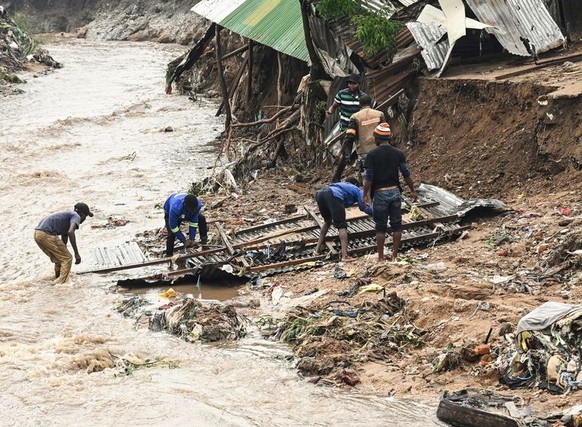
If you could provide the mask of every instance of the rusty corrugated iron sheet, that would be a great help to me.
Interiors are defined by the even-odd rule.
[[[410,82],[415,76],[418,68],[415,62],[420,57],[420,53],[418,50],[417,53],[407,57],[378,70],[369,71],[366,76],[368,87],[368,94],[380,104],[402,89],[408,87]]]
[[[541,0],[465,0],[480,22],[496,27],[485,30],[494,35],[502,45],[512,54],[523,56],[532,56],[531,48],[526,46],[523,40],[528,40],[537,54],[562,46],[565,39],[558,26]]]

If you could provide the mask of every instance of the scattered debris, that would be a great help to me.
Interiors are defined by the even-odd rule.
[[[152,310],[152,304],[141,297],[134,297],[124,300],[118,304],[117,310],[125,316],[136,319],[136,325],[143,324],[145,318],[149,329],[156,332],[164,330],[189,342],[201,341],[206,342],[237,340],[245,336],[247,332],[246,326],[250,321],[236,312],[234,305],[226,305],[214,302],[204,303],[199,300],[179,295],[171,288],[163,293],[164,298],[176,298],[176,300],[159,306],[156,310]]]

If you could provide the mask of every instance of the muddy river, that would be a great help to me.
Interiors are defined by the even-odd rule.
[[[186,189],[190,183],[209,173],[207,167],[217,160],[212,145],[222,126],[214,101],[164,94],[165,64],[184,49],[178,46],[118,42],[96,43],[73,39],[51,41],[47,46],[52,56],[66,66],[39,78],[28,74],[24,94],[0,99],[0,201],[3,230],[0,257],[0,426],[126,425],[265,426],[437,426],[433,407],[415,401],[348,393],[312,385],[299,378],[287,360],[288,348],[251,337],[231,347],[189,344],[173,336],[135,327],[135,320],[122,317],[114,307],[123,296],[115,290],[112,276],[73,274],[72,284],[53,285],[52,266],[33,241],[33,229],[46,214],[71,209],[77,201],[85,201],[96,214],[85,222],[76,234],[81,257],[89,261],[91,248],[117,245],[131,240],[139,232],[159,228],[163,221],[160,205],[171,191]],[[127,371],[125,360],[148,360],[147,367]],[[103,228],[111,217],[130,221],[123,227]],[[95,365],[114,365],[91,374]],[[81,272],[84,262],[72,269]]]

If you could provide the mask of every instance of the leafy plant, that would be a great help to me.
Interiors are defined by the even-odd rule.
[[[330,19],[342,17],[350,17],[350,22],[356,26],[355,37],[364,47],[366,54],[373,55],[384,49],[393,50],[396,44],[395,37],[402,25],[399,21],[390,21],[387,11],[371,12],[361,7],[359,0],[321,0],[315,6],[317,11],[323,16]]]
[[[366,54],[373,55],[384,49],[393,50],[396,45],[395,36],[401,28],[401,23],[396,21],[389,20],[388,17],[367,12],[361,15],[352,16],[351,21],[357,26],[355,35],[358,40],[364,47]]]
[[[322,0],[315,5],[318,12],[323,16],[330,18],[336,18],[344,16],[351,16],[359,12],[361,8],[357,1],[351,0]]]

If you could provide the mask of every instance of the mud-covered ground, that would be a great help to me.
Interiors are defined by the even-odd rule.
[[[379,303],[384,291],[350,295],[349,289],[358,283],[380,286],[404,300],[403,317],[414,328],[412,337],[379,357],[362,344],[350,345],[337,341],[313,341],[294,346],[296,355],[311,362],[300,364],[300,371],[317,383],[360,388],[390,395],[435,397],[444,390],[456,390],[469,386],[495,390],[504,394],[521,397],[542,415],[559,412],[580,402],[580,391],[567,395],[553,395],[541,389],[509,389],[499,384],[499,374],[492,359],[463,360],[449,371],[433,372],[435,359],[449,348],[458,349],[482,342],[491,328],[491,349],[503,349],[512,344],[499,332],[515,325],[521,317],[547,300],[578,304],[582,298],[581,256],[570,254],[580,247],[582,224],[582,136],[580,88],[581,63],[566,63],[508,79],[495,78],[517,68],[504,64],[449,69],[442,80],[421,79],[420,95],[411,121],[411,139],[400,147],[407,153],[415,181],[436,184],[466,198],[493,197],[504,201],[512,210],[499,216],[467,218],[472,227],[465,238],[431,247],[404,248],[398,262],[377,266],[372,254],[347,265],[339,265],[347,277],[342,279],[335,278],[336,264],[331,262],[320,268],[265,278],[260,286],[244,288],[240,299],[262,298],[261,309],[247,309],[246,314],[258,320],[268,314],[283,320],[287,314],[280,304],[281,289],[288,298],[321,295],[302,304],[309,314],[332,306],[348,313],[368,302],[369,308]],[[228,194],[204,195],[209,220],[219,220],[230,230],[256,225],[307,204],[314,208],[313,192],[327,182],[332,169],[314,171],[296,170],[283,164],[270,173],[263,173],[236,195]],[[85,28],[87,35],[107,34],[107,17]],[[131,31],[134,40],[163,37],[137,25]],[[133,24],[144,17],[146,12],[127,8],[121,15]]]
[[[334,338],[292,341],[300,372],[316,383],[358,387],[389,395],[437,397],[444,390],[455,391],[467,387],[483,388],[524,399],[541,416],[558,413],[579,403],[580,391],[567,395],[554,395],[545,390],[525,388],[510,390],[498,382],[501,374],[492,356],[462,358],[449,370],[435,368],[438,357],[451,350],[459,354],[483,342],[491,329],[489,341],[493,354],[514,348],[509,335],[521,317],[548,300],[579,304],[582,297],[582,257],[573,253],[582,248],[581,138],[579,80],[582,69],[580,63],[569,63],[507,80],[496,80],[494,76],[516,70],[506,65],[475,70],[464,76],[452,68],[449,78],[440,80],[426,79],[421,83],[421,94],[414,113],[413,138],[401,147],[407,154],[416,181],[437,184],[465,198],[493,197],[504,201],[512,210],[495,216],[465,218],[471,228],[464,238],[430,247],[404,248],[398,262],[378,266],[372,254],[346,265],[331,263],[319,268],[266,278],[252,291],[244,290],[242,298],[256,297],[258,291],[263,298],[261,309],[248,313],[257,318],[268,314],[289,321],[331,309],[343,314],[404,299],[401,317],[412,335],[393,351],[380,354],[350,338],[339,327]],[[251,226],[307,205],[316,208],[312,193],[327,182],[331,169],[306,172],[284,165],[252,182],[236,196],[223,195],[205,196],[211,206],[216,201],[220,207],[208,210],[208,218],[219,218],[230,230]],[[307,298],[302,309],[285,314],[281,309],[281,295]],[[349,293],[356,286],[379,285],[386,291]],[[357,332],[365,335],[382,324],[376,317],[369,324],[370,330]],[[337,267],[348,277],[336,279]]]

